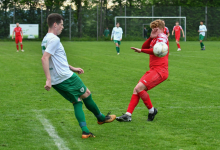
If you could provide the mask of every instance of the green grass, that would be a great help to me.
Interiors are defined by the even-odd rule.
[[[219,125],[219,113],[220,109],[219,100],[220,83],[219,80],[220,73],[219,68],[220,58],[220,53],[219,42],[203,42],[206,46],[206,51],[200,51],[199,42],[181,42],[182,52],[176,52],[177,48],[175,42],[170,42],[169,71],[169,78],[160,85],[149,91],[152,102],[159,112],[154,121],[150,122],[146,122],[148,111],[141,100],[134,112],[130,123],[120,123],[115,121],[110,124],[98,125],[94,116],[83,105],[86,116],[88,127],[96,136],[96,138],[86,139],[81,139],[81,131],[75,118],[74,113],[73,106],[63,98],[53,89],[48,92],[44,90],[45,78],[41,64],[41,55],[42,57],[40,42],[24,42],[24,53],[20,52],[16,53],[15,42],[0,42],[0,94],[0,150],[54,150],[58,149],[53,139],[48,134],[40,121],[43,118],[47,119],[54,128],[59,136],[67,147],[72,150],[140,150],[144,149],[151,150],[214,150],[219,149],[220,142]],[[121,53],[118,57],[113,42],[63,42],[68,58],[69,64],[78,67],[82,67],[86,73],[80,76],[83,81],[93,94],[94,99],[103,113],[110,111],[118,116],[126,111],[133,89],[141,77],[149,68],[149,60],[148,55],[135,53],[128,48],[132,46],[140,48],[143,42],[122,42],[121,49]]]

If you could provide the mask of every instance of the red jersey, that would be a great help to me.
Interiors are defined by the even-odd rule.
[[[151,56],[150,54],[150,60],[149,67],[152,69],[158,67],[162,67],[168,69],[168,64],[169,48],[169,43],[167,35],[166,35],[163,33],[162,33],[158,35],[157,38],[152,39],[151,43],[150,44],[150,48],[154,48],[152,47],[158,42],[163,42],[167,44],[168,48],[168,52],[166,56],[162,57],[158,57],[152,54]]]
[[[180,26],[175,26],[174,25],[173,30],[175,30],[175,35],[176,37],[180,37],[180,32],[182,29],[183,28],[179,25]]]
[[[164,34],[166,34],[166,36],[169,32],[169,30],[166,26],[164,29]]]
[[[22,28],[20,27],[16,27],[14,28],[15,36],[16,37],[20,37],[21,35]]]

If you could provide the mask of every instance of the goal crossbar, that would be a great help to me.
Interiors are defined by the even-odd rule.
[[[186,17],[174,16],[169,17],[157,16],[115,16],[115,24],[116,26],[117,19],[120,18],[128,19],[131,18],[138,18],[136,19],[141,18],[150,18],[155,19],[153,18],[158,19],[167,19],[165,18],[170,19],[174,18],[177,19],[185,19],[184,28],[185,36],[184,41],[186,41]]]

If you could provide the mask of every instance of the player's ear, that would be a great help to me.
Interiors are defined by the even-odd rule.
[[[56,28],[57,27],[57,23],[56,22],[52,25]]]

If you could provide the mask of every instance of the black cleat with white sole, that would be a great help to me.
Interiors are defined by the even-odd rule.
[[[123,116],[117,117],[116,116],[116,120],[120,122],[129,122],[133,119],[130,118],[132,117],[126,114],[121,115]]]
[[[154,108],[154,113],[151,114],[151,113],[148,114],[148,118],[147,121],[153,121],[155,117],[158,112],[156,108]]]

